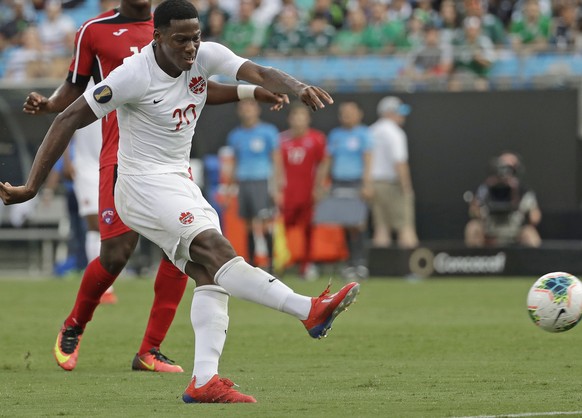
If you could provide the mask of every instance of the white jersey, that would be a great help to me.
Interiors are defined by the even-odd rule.
[[[246,59],[239,57],[222,45],[211,42],[201,42],[195,62],[191,69],[174,78],[163,71],[156,62],[152,43],[143,48],[141,52],[125,59],[123,63],[92,89],[85,92],[84,97],[97,117],[101,118],[117,108],[119,132],[118,171],[120,175],[159,174],[179,172],[188,173],[191,146],[196,124],[207,99],[207,83],[210,76],[219,75],[235,78],[239,69]]]
[[[371,178],[374,180],[381,180],[394,182],[398,180],[394,164],[408,161],[407,137],[405,133],[396,123],[389,119],[384,118],[379,120],[370,126],[370,131],[373,141],[373,147],[371,155]]]

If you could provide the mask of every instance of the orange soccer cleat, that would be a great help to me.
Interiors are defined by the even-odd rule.
[[[74,369],[77,362],[78,352],[83,332],[83,328],[76,326],[67,326],[63,325],[57,337],[53,352],[58,365],[65,370],[70,371]]]
[[[191,381],[182,396],[183,401],[186,403],[255,403],[257,402],[255,398],[251,396],[243,394],[234,389],[235,384],[227,378],[220,378],[218,375],[214,375],[209,382],[199,388],[195,388],[195,376]]]
[[[344,311],[354,302],[359,291],[360,284],[353,282],[346,285],[335,294],[329,295],[329,289],[331,285],[331,280],[330,283],[320,296],[312,298],[312,306],[308,318],[302,322],[306,328],[310,336],[319,339],[326,336],[334,320],[340,313]]]
[[[150,351],[142,355],[136,354],[132,363],[132,370],[139,371],[146,371],[170,373],[179,373],[183,372],[182,367],[178,365],[160,352],[159,349],[153,348]]]

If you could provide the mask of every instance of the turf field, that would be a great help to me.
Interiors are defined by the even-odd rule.
[[[564,334],[549,334],[535,327],[528,318],[525,306],[526,292],[535,279],[434,279],[413,283],[398,279],[372,279],[364,283],[357,303],[338,319],[328,338],[320,341],[310,339],[297,319],[231,298],[229,335],[221,364],[221,374],[234,380],[244,392],[256,396],[258,405],[185,405],[179,398],[189,379],[192,366],[193,335],[189,319],[192,286],[187,291],[162,351],[187,369],[185,375],[164,375],[130,371],[131,361],[141,340],[153,294],[151,280],[127,279],[116,282],[119,305],[99,307],[85,334],[76,371],[66,372],[57,367],[51,352],[60,324],[70,309],[78,286],[78,278],[37,280],[4,278],[0,280],[0,341],[3,355],[0,359],[0,416],[137,417],[194,417],[448,417],[542,413],[572,413],[582,410],[582,325]],[[287,282],[298,291],[315,295],[325,287],[326,282],[305,283],[291,278]],[[333,291],[342,284],[336,280]]]

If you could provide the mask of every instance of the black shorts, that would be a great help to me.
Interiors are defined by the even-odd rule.
[[[268,180],[250,180],[248,181],[240,181],[239,184],[238,200],[239,206],[239,216],[245,220],[258,219],[273,219],[274,206],[269,191]]]

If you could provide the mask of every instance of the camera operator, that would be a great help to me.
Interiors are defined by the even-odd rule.
[[[467,224],[465,230],[465,244],[470,247],[501,246],[515,244],[531,247],[539,247],[542,241],[536,228],[541,219],[541,212],[534,192],[523,183],[522,178],[524,168],[518,156],[511,152],[504,152],[494,159],[492,166],[493,172],[478,188],[470,203],[469,212],[471,219]]]

